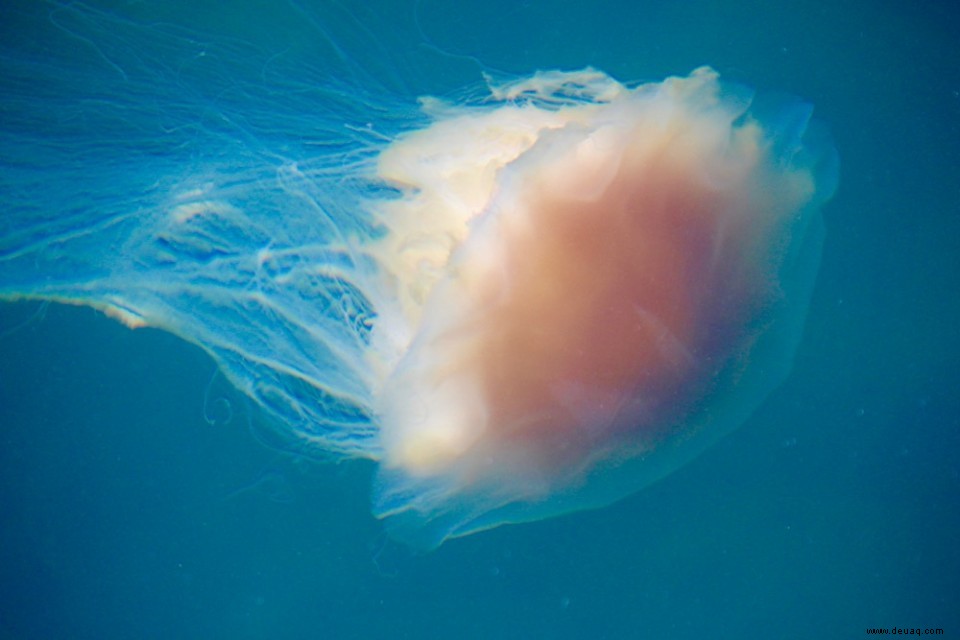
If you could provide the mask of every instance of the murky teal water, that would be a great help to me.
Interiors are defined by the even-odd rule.
[[[101,114],[129,112],[130,131],[163,130],[164,106],[100,90],[149,67],[161,91],[203,111],[204,83],[264,122],[269,89],[277,85],[308,108],[300,88],[329,80],[376,85],[407,102],[422,94],[450,95],[479,81],[482,72],[522,74],[538,69],[594,66],[625,80],[658,79],[709,63],[733,81],[805,97],[831,127],[842,162],[840,189],[824,211],[827,234],[821,273],[794,373],[742,429],[666,480],[608,509],[470,536],[418,557],[387,541],[369,513],[369,465],[326,466],[278,453],[268,434],[248,425],[249,409],[201,351],[157,330],[131,331],[89,309],[24,302],[0,306],[0,638],[858,638],[870,627],[942,627],[947,638],[960,635],[960,551],[958,547],[960,333],[956,327],[960,286],[960,12],[896,2],[524,2],[380,2],[353,9],[334,2],[93,2],[83,21],[67,20],[67,5],[23,0],[0,6],[0,84],[13,82],[14,72],[38,63],[56,79],[17,80],[18,93],[0,93],[0,131],[6,113],[39,113],[31,149],[9,146],[0,152],[0,196],[22,198],[22,164],[40,160],[63,135],[88,135],[91,156],[131,138],[123,130],[90,135],[99,113],[56,119],[65,88],[103,102]],[[222,77],[199,78],[179,42],[209,43],[209,55],[253,51],[277,56],[224,61]],[[63,167],[49,166],[49,185],[29,184],[63,211]],[[154,149],[131,149],[131,157],[170,154],[159,134]],[[125,38],[152,30],[140,43]]]

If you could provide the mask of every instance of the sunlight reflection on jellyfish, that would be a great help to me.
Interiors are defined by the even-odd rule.
[[[255,402],[267,422],[298,450],[333,459],[367,458],[378,463],[373,509],[395,536],[422,548],[488,528],[609,504],[674,470],[743,422],[789,371],[819,262],[822,231],[819,208],[836,187],[836,157],[828,140],[810,123],[811,107],[795,100],[756,104],[749,90],[722,82],[707,66],[663,82],[627,86],[596,70],[541,72],[462,93],[456,100],[423,97],[414,108],[401,95],[332,79],[305,86],[277,58],[261,57],[226,39],[213,43],[159,24],[144,26],[79,5],[55,6],[56,32],[88,57],[56,66],[20,52],[4,54],[4,95],[14,96],[1,135],[4,165],[0,188],[10,211],[0,223],[0,298],[33,298],[94,306],[131,327],[161,327],[205,348],[231,383]]]

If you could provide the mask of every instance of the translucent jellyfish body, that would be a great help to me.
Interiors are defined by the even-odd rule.
[[[59,103],[30,92],[33,62],[6,70],[13,101],[1,142],[21,155],[6,160],[0,186],[8,212],[0,227],[0,299],[31,298],[92,305],[130,325],[164,328],[204,348],[289,446],[337,459],[364,458],[375,461],[374,511],[396,536],[424,549],[487,528],[608,504],[663,476],[742,423],[789,371],[818,267],[822,230],[819,208],[836,186],[836,156],[827,139],[808,128],[811,108],[794,100],[757,108],[748,90],[723,84],[708,67],[658,83],[627,87],[597,71],[549,72],[489,88],[488,96],[462,104],[424,98],[419,111],[396,112],[397,101],[352,96],[343,87],[319,93],[333,101],[327,109],[307,110],[294,92],[238,92],[235,77],[209,76],[225,83],[212,126],[194,116],[210,111],[206,102],[183,97],[183,74],[174,85],[136,66],[80,87],[64,73]],[[371,127],[344,127],[342,117],[360,108]],[[387,114],[394,131],[383,137],[375,119]],[[151,105],[176,101],[178,108],[156,112]],[[80,89],[105,99],[67,98]]]
[[[431,543],[485,528],[608,503],[667,473],[744,420],[788,370],[819,259],[820,229],[818,207],[834,188],[836,166],[827,143],[803,142],[810,109],[796,102],[781,106],[771,122],[752,117],[746,91],[721,87],[715,72],[703,67],[689,76],[629,89],[594,71],[542,74],[495,90],[496,108],[444,106],[435,124],[397,139],[379,158],[379,176],[404,190],[404,197],[377,207],[387,234],[371,251],[389,280],[394,317],[384,321],[383,348],[374,330],[376,351],[391,354],[376,390],[375,410],[383,450],[376,505],[377,514],[393,518],[402,534]]]

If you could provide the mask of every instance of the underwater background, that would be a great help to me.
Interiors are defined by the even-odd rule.
[[[787,1],[597,2],[386,1],[366,3],[178,0],[167,2],[94,2],[83,5],[110,24],[171,25],[213,43],[281,53],[307,84],[312,70],[336,65],[388,88],[412,105],[420,94],[446,95],[479,82],[483,71],[520,75],[539,69],[596,67],[622,80],[659,80],[709,63],[727,80],[805,97],[830,127],[841,159],[840,189],[824,210],[827,232],[820,275],[792,375],[741,428],[673,475],[609,508],[472,535],[418,556],[388,540],[369,512],[370,463],[324,465],[280,451],[267,433],[249,424],[250,411],[201,350],[159,330],[130,330],[90,309],[29,302],[0,305],[0,638],[858,638],[870,628],[944,629],[943,637],[960,637],[960,328],[960,10],[947,3]],[[89,26],[67,35],[55,15],[69,4],[7,0],[0,5],[0,53],[9,61],[25,50],[76,48],[77,68],[103,71],[94,58],[125,34]],[[162,58],[160,38],[144,41],[145,57]],[[92,49],[74,36],[98,40]]]

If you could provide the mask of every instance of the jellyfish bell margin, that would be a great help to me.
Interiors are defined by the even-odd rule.
[[[13,222],[0,237],[0,297],[42,299],[94,306],[129,325],[164,328],[206,349],[232,384],[255,401],[269,424],[293,446],[336,459],[367,458],[377,462],[372,509],[395,537],[423,550],[481,530],[610,504],[673,471],[740,424],[788,374],[819,264],[822,227],[820,208],[836,188],[837,156],[825,135],[808,135],[810,106],[792,100],[754,115],[747,90],[723,84],[710,68],[630,88],[597,71],[547,72],[490,87],[487,97],[461,104],[426,98],[403,131],[382,144],[361,136],[337,140],[336,153],[290,158],[289,149],[311,114],[274,113],[267,136],[219,155],[147,154],[133,181],[118,161],[71,168],[67,182],[90,177],[89,186],[66,209],[50,211],[26,188],[31,168],[7,176]],[[111,157],[101,141],[78,138],[52,152],[69,158],[90,148]],[[130,103],[124,117],[149,118]],[[261,119],[271,111],[253,103]],[[371,118],[387,108],[371,104]]]

